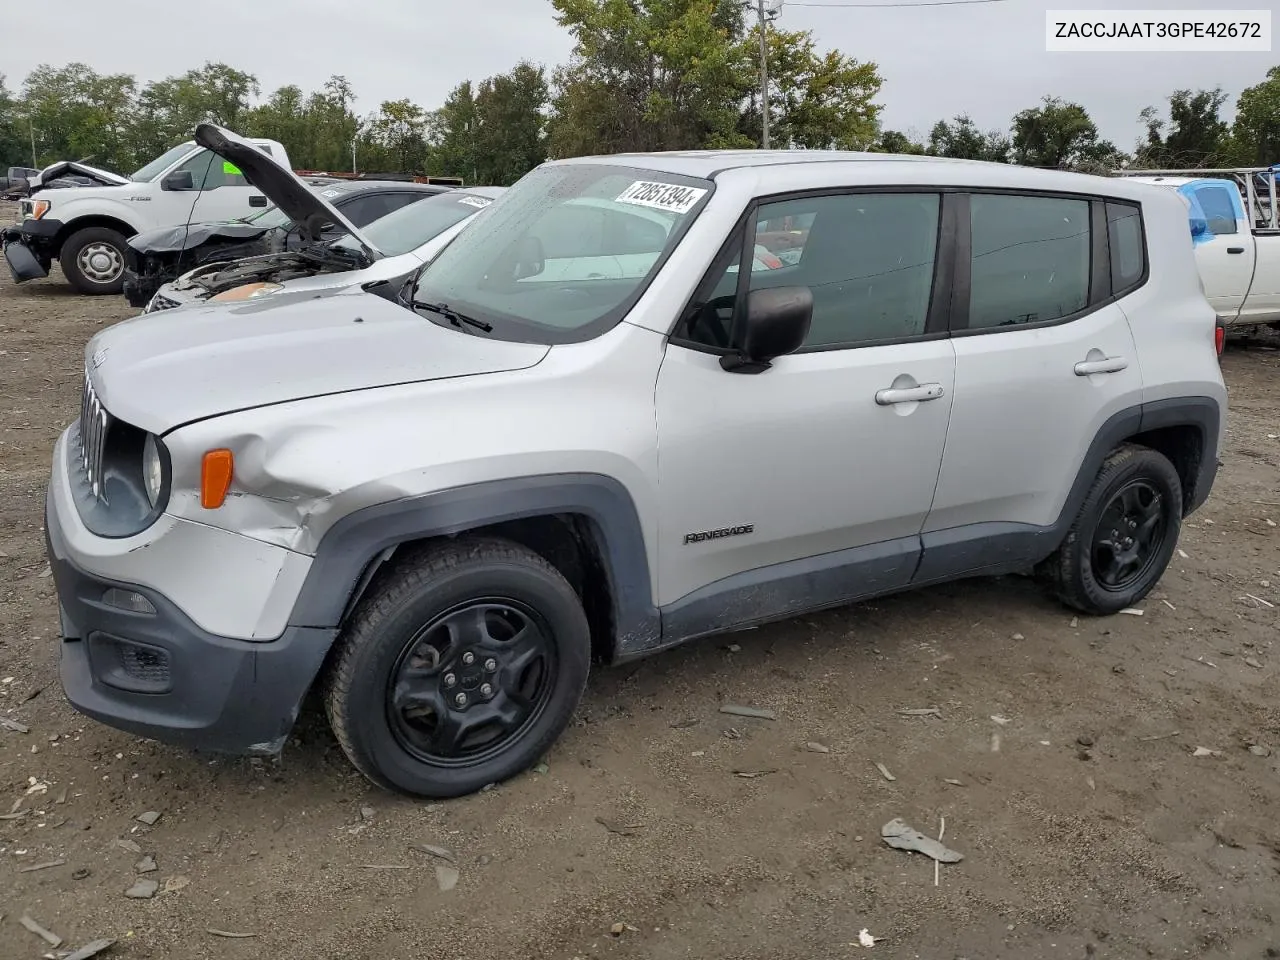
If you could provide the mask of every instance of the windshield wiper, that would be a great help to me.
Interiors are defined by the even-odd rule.
[[[453,310],[446,304],[441,303],[435,304],[414,300],[411,305],[416,309],[424,309],[438,314],[455,326],[460,328],[465,324],[479,329],[486,333],[492,331],[493,327],[488,322],[471,317]]]

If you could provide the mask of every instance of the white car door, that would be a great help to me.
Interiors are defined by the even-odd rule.
[[[1192,231],[1198,270],[1203,282],[1206,297],[1218,316],[1226,323],[1236,322],[1255,277],[1255,243],[1238,188],[1230,181],[1194,181],[1179,189],[1191,202]]]
[[[976,193],[970,196],[971,255],[957,263],[956,290],[969,289],[956,311],[952,341],[956,353],[955,392],[946,449],[932,509],[924,530],[924,554],[916,582],[926,582],[1016,561],[1038,548],[1037,536],[1055,524],[1091,443],[1108,417],[1142,402],[1142,377],[1122,298],[1107,303],[1110,296],[1140,285],[1146,273],[1138,207],[1128,204],[1098,203],[1097,218],[1085,198]],[[1094,231],[1109,235],[1112,268],[1107,274],[1106,246]]]
[[[270,204],[262,191],[250,185],[235,165],[206,150],[202,150],[182,164],[177,170],[192,173],[194,192],[176,191],[176,196],[185,197],[190,205],[190,222],[232,220],[249,216],[266,208]],[[185,222],[188,218],[184,216],[178,222]]]
[[[908,584],[919,556],[919,535],[937,483],[951,405],[955,360],[938,302],[932,300],[941,197],[932,193],[849,193],[792,199],[759,207],[758,222],[791,215],[816,214],[794,265],[749,271],[749,289],[806,285],[815,303],[808,339],[798,352],[776,359],[768,370],[752,375],[725,371],[718,362],[734,338],[741,239],[726,246],[671,337],[657,381],[660,560],[659,600],[676,633],[695,633],[799,607],[841,602]]]

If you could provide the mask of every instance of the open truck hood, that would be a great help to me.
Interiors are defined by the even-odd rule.
[[[214,124],[202,123],[196,127],[194,138],[196,142],[237,167],[249,182],[263,192],[268,199],[299,224],[315,224],[316,228],[309,231],[314,237],[319,235],[318,223],[328,221],[339,226],[354,238],[371,260],[379,259],[383,255],[352,223],[292,171],[282,166],[258,147],[229,130]]]
[[[95,186],[124,186],[132,182],[126,177],[76,161],[59,161],[46,167],[34,176],[26,179],[26,193],[29,195],[39,189],[45,188],[60,178],[70,175],[84,177],[92,181]]]

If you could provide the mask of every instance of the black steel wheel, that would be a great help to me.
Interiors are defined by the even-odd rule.
[[[586,686],[590,659],[590,633],[579,597],[559,571],[541,556],[509,541],[486,540],[447,542],[407,556],[370,589],[345,630],[326,675],[326,707],[333,730],[349,759],[368,779],[387,788],[419,796],[448,797],[467,794],[514,776],[536,763],[567,726]]]
[[[1063,603],[1090,614],[1109,615],[1141,601],[1161,578],[1176,547],[1182,519],[1183,497],[1179,475],[1170,461],[1158,451],[1128,443],[1112,453],[1103,464],[1062,544],[1043,568]]]

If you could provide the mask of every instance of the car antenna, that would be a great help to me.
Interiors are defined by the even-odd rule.
[[[200,182],[199,189],[195,189],[195,197],[190,208],[184,229],[184,238],[178,253],[178,263],[181,263],[182,254],[186,251],[186,245],[189,234],[191,223],[191,219],[203,188],[211,170],[214,157],[214,153],[206,148],[209,157],[204,176]]]

